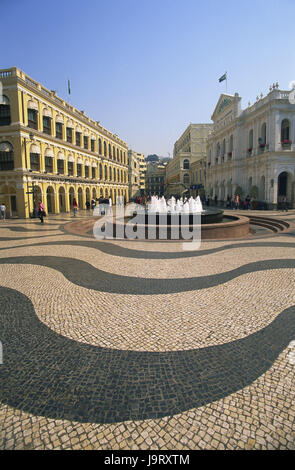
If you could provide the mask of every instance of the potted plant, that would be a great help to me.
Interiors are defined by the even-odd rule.
[[[284,139],[281,143],[281,145],[284,147],[288,147],[289,149],[292,143],[292,140],[286,139]]]

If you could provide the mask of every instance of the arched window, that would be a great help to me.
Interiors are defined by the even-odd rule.
[[[40,171],[40,153],[41,153],[40,149],[37,145],[33,144],[31,147],[30,152],[30,166],[31,170],[36,171]]]
[[[117,181],[120,182],[120,172],[118,168],[117,171]]]
[[[2,142],[0,145],[0,171],[6,171],[13,170],[14,168],[14,157],[13,146],[8,142]]]
[[[104,180],[108,180],[108,172],[107,167],[105,164],[104,171]]]
[[[119,149],[117,149],[117,160],[119,163]]]
[[[190,163],[188,159],[185,159],[183,162],[183,169],[187,169],[188,170],[190,166]]]
[[[113,156],[114,161],[116,158],[115,148],[113,145],[113,155],[112,153]]]
[[[183,179],[183,183],[185,184],[189,184],[190,180],[189,174],[184,174]]]
[[[107,146],[105,141],[104,144],[104,156],[107,156]]]
[[[2,97],[2,102],[0,99],[0,126],[10,125],[11,121],[10,108],[10,102],[8,97],[4,95]]]
[[[110,143],[108,146],[109,158],[112,158],[111,147]]]
[[[281,142],[283,143],[287,141],[289,141],[286,143],[289,143],[290,137],[290,123],[288,119],[284,119],[281,124]]]
[[[102,153],[102,145],[100,137],[98,140],[98,152],[100,156]]]
[[[101,181],[103,178],[103,174],[102,165],[100,162],[99,167],[99,173],[98,177]]]
[[[114,167],[113,172],[113,181],[116,181],[116,170]]]
[[[122,149],[120,152],[120,162],[122,162]]]
[[[37,109],[33,108],[34,105],[29,105],[33,107],[31,107],[30,108],[28,104],[28,127],[38,130],[38,113]]]

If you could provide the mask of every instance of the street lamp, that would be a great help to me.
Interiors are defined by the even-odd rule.
[[[32,219],[38,217],[37,211],[36,208],[36,202],[35,198],[37,190],[35,186],[35,182],[32,182],[32,186],[27,186],[28,191],[25,193],[28,194],[28,199],[29,215]],[[28,170],[27,150],[27,145],[26,147],[27,139],[25,136],[24,138],[25,157],[26,163],[26,167]],[[33,196],[33,210],[31,214],[30,205],[30,194],[34,195]],[[35,136],[34,136],[33,132],[29,132],[29,139],[30,141],[34,141]]]

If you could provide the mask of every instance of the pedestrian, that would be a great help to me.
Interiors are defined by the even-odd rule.
[[[74,217],[75,217],[77,213],[78,205],[76,200],[74,197],[73,202],[73,207]]]
[[[37,209],[38,215],[42,224],[44,223],[44,217],[46,216],[45,207],[41,200],[38,203]]]
[[[215,206],[217,206],[217,200],[218,202],[217,195],[215,195],[214,200]]]
[[[90,203],[88,199],[86,202],[86,209],[89,210],[90,210]]]
[[[6,207],[4,203],[3,203],[0,205],[1,219],[5,220]]]
[[[251,200],[249,195],[247,195],[246,200],[246,209],[249,210],[250,208],[250,200]]]
[[[239,203],[240,201],[239,196],[237,193],[235,196],[235,208],[236,210],[239,209]]]
[[[282,198],[282,210],[288,212],[287,203],[287,198],[285,194]]]

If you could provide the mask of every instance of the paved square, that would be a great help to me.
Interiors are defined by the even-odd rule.
[[[0,331],[4,362],[0,366],[1,387],[0,432],[0,449],[165,449],[295,449],[295,404],[294,389],[295,355],[295,229],[277,235],[259,228],[259,236],[240,240],[203,242],[199,251],[183,251],[180,242],[95,240],[63,229],[72,219],[68,216],[51,216],[42,227],[38,220],[0,220]],[[273,213],[269,215],[295,223],[295,210],[287,214]],[[87,217],[80,220],[87,225]]]

